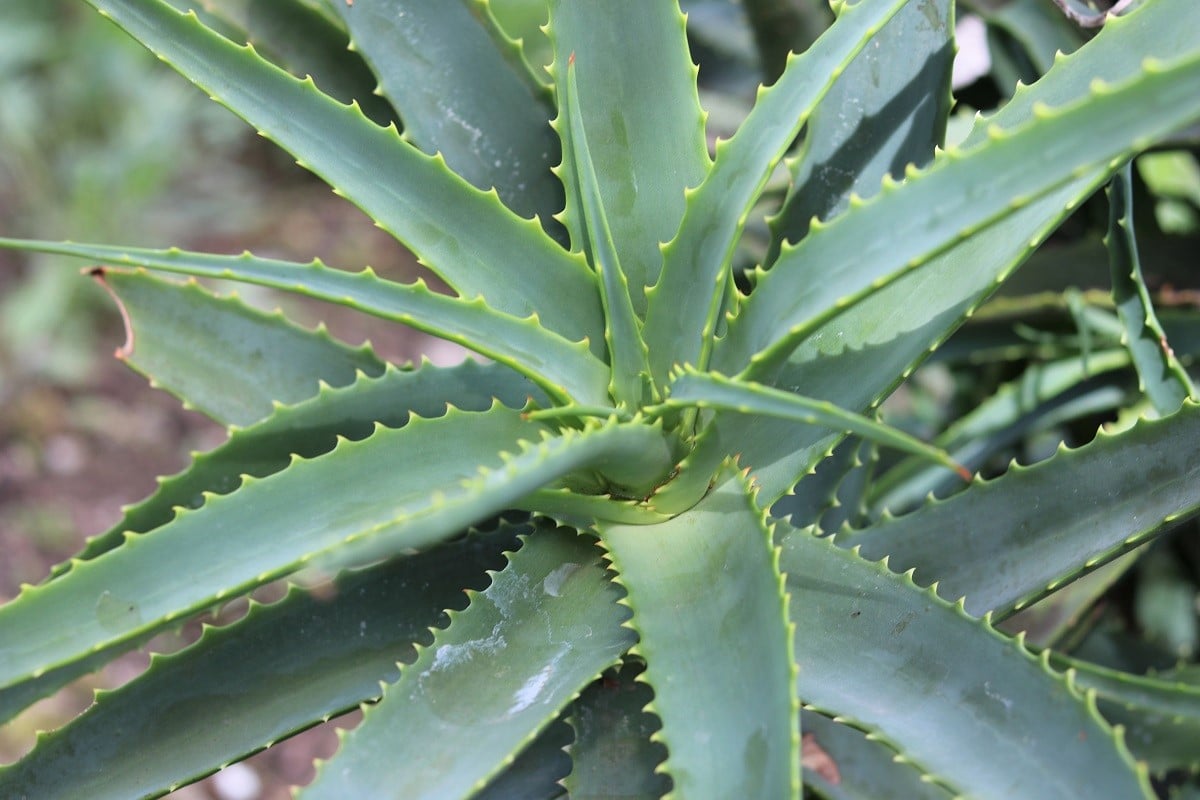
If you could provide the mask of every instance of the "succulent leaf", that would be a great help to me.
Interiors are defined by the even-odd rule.
[[[529,527],[504,524],[495,533],[471,536],[406,558],[341,576],[327,594],[313,595],[293,585],[284,599],[268,605],[253,604],[246,617],[225,627],[208,627],[197,643],[170,656],[153,656],[150,670],[115,691],[99,693],[94,706],[67,726],[41,738],[32,754],[11,768],[0,768],[0,794],[10,797],[82,797],[117,800],[157,796],[296,732],[379,697],[381,683],[397,679],[397,664],[415,660],[414,643],[428,640],[428,628],[444,622],[444,609],[466,607],[465,589],[482,590],[489,583],[485,570],[503,566],[502,550],[515,547],[516,535]],[[216,727],[206,722],[217,712],[224,723]],[[431,572],[445,580],[427,581]]]
[[[1077,689],[1015,642],[903,576],[822,539],[779,522],[783,569],[796,636],[798,692],[805,703],[869,730],[928,775],[961,796],[1075,798],[1080,785],[1102,786],[1117,797],[1153,797],[1144,767],[1138,767],[1119,740]],[[990,743],[987,749],[977,747],[980,736]],[[845,680],[851,669],[856,680]]]
[[[595,541],[569,529],[544,526],[533,531],[485,591],[473,594],[466,610],[451,614],[450,625],[435,633],[433,644],[421,649],[415,664],[402,670],[399,681],[385,688],[380,704],[366,710],[363,723],[345,738],[335,764],[319,770],[316,780],[298,796],[304,800],[357,797],[386,798],[430,798],[465,797],[485,783],[497,769],[554,718],[600,672],[614,663],[636,641],[633,632],[621,625],[628,613],[617,602],[620,593],[610,581]],[[464,725],[472,731],[470,747],[463,747],[459,735]]]
[[[495,188],[502,202],[522,217],[536,216],[553,226],[553,215],[562,208],[562,191],[550,171],[559,156],[557,140],[548,124],[552,110],[543,90],[519,61],[507,58],[488,28],[495,23],[479,14],[472,0],[445,0],[431,4],[422,0],[362,0],[354,5],[334,4],[350,33],[354,47],[373,68],[379,80],[379,90],[399,111],[405,123],[405,137],[428,154],[441,153],[450,169],[481,190]]]
[[[935,582],[941,596],[954,599],[964,596],[968,613],[1007,615],[1075,577],[1159,535],[1200,510],[1197,451],[1200,446],[1200,406],[1189,402],[1178,413],[1160,420],[1145,420],[1129,431],[1112,435],[1101,432],[1093,443],[1028,467],[1013,467],[999,479],[971,486],[970,493],[932,502],[905,516],[885,519],[864,530],[837,535],[838,545],[857,548],[866,558],[879,559],[887,555],[892,569],[915,569],[915,578],[923,583]]]
[[[799,797],[798,705],[793,697],[788,620],[776,553],[760,511],[754,505],[751,486],[729,465],[719,475],[716,486],[696,507],[655,527],[610,525],[600,526],[601,543],[608,551],[633,614],[630,623],[642,638],[636,652],[647,660],[644,678],[654,686],[654,700],[648,708],[661,717],[663,728],[653,737],[668,748],[664,768],[673,779],[673,797]],[[726,758],[713,758],[714,753],[729,754],[746,768],[728,770]],[[737,645],[714,650],[710,645],[712,638]],[[725,575],[724,581],[709,581],[712,575]]]
[[[221,424],[246,426],[270,416],[276,403],[293,404],[317,394],[320,383],[344,387],[361,374],[377,376],[384,372],[384,363],[366,346],[354,350],[332,339],[322,327],[313,332],[289,324],[279,312],[270,316],[242,304],[234,297],[215,297],[193,281],[185,285],[162,281],[143,272],[97,269],[91,274],[112,294],[128,324],[125,343],[116,354],[131,367],[182,400],[186,406],[200,411]]]
[[[448,168],[442,158],[424,155],[401,139],[395,129],[380,128],[365,118],[356,106],[345,106],[317,90],[311,81],[298,81],[262,59],[250,47],[239,47],[201,25],[193,15],[181,14],[161,0],[89,0],[91,4],[165,61],[297,158],[299,163],[318,174],[416,253],[424,263],[467,299],[482,295],[494,309],[522,317],[536,312],[544,325],[573,341],[588,339],[600,353],[603,325],[595,282],[584,265],[543,234],[539,223],[519,217],[502,205],[495,195],[478,190]]]
[[[0,248],[18,248],[204,277],[231,279],[290,291],[352,307],[381,318],[396,321],[449,340],[501,362],[534,379],[549,394],[563,401],[574,396],[580,403],[607,401],[608,366],[590,354],[585,344],[569,342],[540,326],[535,319],[519,319],[494,310],[481,300],[467,301],[431,292],[422,281],[407,285],[380,279],[370,269],[354,274],[327,267],[319,261],[304,264],[250,256],[222,256],[176,250],[152,250],[0,238]]]

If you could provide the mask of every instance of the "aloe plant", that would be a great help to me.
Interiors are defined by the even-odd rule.
[[[1159,139],[1200,118],[1200,7],[1192,0],[1148,0],[1117,19],[944,151],[954,27],[950,0],[840,2],[832,26],[764,88],[735,135],[709,153],[682,13],[667,0],[550,1],[548,71],[534,69],[482,0],[226,1],[188,13],[163,0],[88,0],[94,7],[375,219],[453,289],[448,295],[358,272],[256,257],[5,239],[2,247],[81,257],[122,308],[129,338],[118,356],[230,430],[227,441],[172,478],[69,561],[0,609],[0,720],[186,619],[282,578],[288,593],[152,665],[0,773],[3,797],[145,797],[159,795],[359,705],[366,715],[300,797],[799,797],[804,783],[826,797],[1006,797],[1153,796],[1149,774],[1191,764],[1197,689],[1183,681],[1129,676],[1029,646],[994,626],[1153,539],[1200,508],[1199,415],[1186,374],[1171,358],[1140,282],[1123,164]],[[876,421],[877,406],[1084,201],[1115,175],[1112,235],[1128,349],[1104,355],[1115,366],[1134,363],[1158,416],[894,517],[884,514],[830,538],[817,522],[857,474],[858,447],[897,449],[916,457],[879,495],[963,471],[946,451]],[[199,287],[155,278],[157,272],[243,281],[343,305],[459,343],[489,362],[401,367]],[[777,169],[791,176],[759,268],[741,275],[734,254]]]

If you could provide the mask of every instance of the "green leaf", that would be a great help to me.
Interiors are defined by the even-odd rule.
[[[1107,192],[1110,209],[1108,234],[1106,241],[1110,257],[1113,299],[1125,329],[1123,338],[1135,365],[1144,391],[1160,415],[1167,415],[1178,409],[1186,399],[1197,399],[1191,380],[1167,343],[1166,335],[1159,323],[1142,274],[1134,228],[1133,211],[1132,167],[1128,162],[1114,177]]]
[[[152,656],[150,670],[115,691],[99,693],[95,704],[65,728],[41,737],[32,753],[12,767],[0,769],[0,795],[11,797],[72,797],[119,800],[155,796],[202,776],[293,733],[380,696],[381,681],[395,681],[398,662],[412,662],[416,657],[413,644],[430,638],[427,629],[444,621],[443,609],[466,606],[463,588],[480,590],[489,583],[485,570],[503,566],[502,550],[513,547],[518,526],[502,525],[497,534],[476,535],[403,559],[345,575],[318,597],[293,586],[283,600],[269,605],[254,604],[246,617],[224,628],[206,628],[199,641],[177,654]],[[223,723],[211,725],[214,713]]]
[[[158,250],[0,238],[0,248],[52,253],[203,277],[231,279],[290,291],[354,308],[384,319],[396,321],[455,342],[524,373],[562,401],[577,391],[579,402],[606,402],[609,371],[605,364],[590,354],[584,344],[573,344],[539,326],[536,320],[516,318],[493,310],[480,300],[468,301],[431,292],[421,280],[408,286],[378,278],[369,268],[357,274],[328,268],[319,261],[304,264],[253,257],[249,254],[226,256],[187,252],[176,249]]]
[[[744,414],[775,417],[809,425],[819,425],[835,431],[855,434],[865,439],[923,457],[959,474],[966,481],[972,476],[944,452],[894,428],[839,408],[829,403],[815,400],[748,381],[733,380],[715,373],[701,373],[689,370],[678,376],[670,385],[670,394],[663,404],[667,408],[690,407],[728,411]]]
[[[399,430],[381,429],[361,442],[343,441],[333,452],[309,461],[297,460],[284,471],[263,479],[245,479],[241,490],[225,497],[212,497],[197,511],[181,511],[172,522],[92,561],[76,565],[66,577],[26,589],[17,599],[0,608],[0,688],[18,687],[50,670],[124,649],[185,616],[305,567],[319,575],[428,546],[517,502],[523,496],[577,470],[611,471],[635,483],[671,467],[660,430],[646,425],[593,426],[587,432],[569,431],[551,438],[543,425],[523,419],[520,412],[497,406],[484,413],[450,412],[434,420],[416,419]],[[164,573],[187,574],[190,580],[162,584]],[[356,487],[354,492],[326,492],[331,485]]]
[[[788,623],[776,551],[748,485],[728,466],[717,479],[717,486],[695,507],[669,521],[653,526],[600,525],[601,539],[628,594],[624,602],[634,611],[630,624],[642,636],[636,652],[647,660],[645,678],[654,688],[654,700],[648,708],[660,717],[663,727],[655,737],[669,752],[663,768],[672,778],[679,797],[800,797],[798,721]]]
[[[425,364],[412,371],[391,367],[378,379],[362,375],[351,385],[336,389],[324,385],[315,397],[296,405],[277,408],[273,415],[252,426],[231,431],[228,440],[213,450],[196,456],[192,465],[178,475],[160,480],[158,490],[150,497],[125,509],[123,519],[105,533],[90,539],[84,549],[54,571],[55,576],[68,570],[72,565],[98,556],[124,542],[126,532],[145,533],[170,521],[178,508],[199,508],[210,494],[225,495],[240,487],[244,476],[262,478],[286,468],[294,456],[308,460],[332,451],[340,439],[361,440],[373,433],[377,423],[389,428],[401,428],[411,417],[434,418],[445,414],[451,405],[461,411],[485,412],[496,402],[513,409],[524,407],[537,388],[516,373],[497,364],[479,364],[469,360],[448,369]]]
[[[1113,435],[1101,432],[1092,443],[1028,467],[1013,466],[1003,477],[971,486],[970,490],[898,518],[885,518],[866,530],[839,534],[836,542],[843,547],[858,547],[865,558],[878,559],[888,555],[891,569],[915,569],[917,581],[937,583],[938,594],[951,599],[965,596],[965,608],[974,615],[990,611],[1006,616],[1081,574],[1151,539],[1200,511],[1200,463],[1194,456],[1200,449],[1200,406],[1188,402],[1178,413],[1160,420],[1144,420],[1133,429]]]
[[[573,800],[609,800],[614,797],[632,800],[657,800],[671,788],[670,777],[655,770],[666,757],[665,749],[651,737],[660,727],[659,721],[645,709],[655,695],[651,687],[638,678],[645,670],[637,661],[627,661],[621,668],[610,672],[587,688],[572,706],[568,719],[575,732],[574,742],[568,747],[573,768],[562,784]]]
[[[1125,673],[1057,653],[1050,653],[1050,664],[1059,670],[1067,670],[1079,688],[1095,692],[1101,712],[1110,722],[1124,726],[1126,740],[1134,755],[1146,761],[1152,771],[1160,774],[1172,769],[1184,769],[1194,772],[1200,765],[1200,753],[1196,745],[1200,738],[1200,687],[1185,681]]]
[[[924,773],[898,755],[895,750],[844,723],[838,722],[818,713],[806,710],[802,712],[804,781],[806,788],[829,800],[950,800],[951,796],[947,790],[925,779]]]
[[[600,672],[615,662],[636,640],[622,624],[627,615],[593,540],[566,528],[544,527],[534,531],[482,594],[470,593],[471,602],[465,611],[451,614],[451,622],[385,692],[379,704],[366,710],[362,724],[345,737],[335,762],[319,770],[316,780],[300,794],[300,798],[464,798],[480,787],[545,726]],[[464,726],[471,728],[469,747],[460,739]]]
[[[659,244],[674,236],[685,208],[685,190],[700,184],[710,164],[704,137],[704,123],[695,83],[696,70],[688,53],[683,20],[675,1],[611,0],[602,3],[556,2],[552,2],[550,27],[561,94],[571,54],[577,57],[575,69],[580,94],[574,123],[584,131],[596,177],[599,200],[612,232],[618,258],[627,278],[634,311],[645,314],[644,288],[656,282],[663,262]],[[567,165],[571,142],[564,145],[564,168],[558,172],[568,190],[565,217],[574,245],[579,246],[582,218],[579,179]],[[560,98],[560,118],[556,123],[561,137],[579,139],[583,134],[568,131],[561,114],[565,110]]]
[[[804,702],[868,730],[951,791],[965,796],[1003,798],[1153,797],[1147,778],[1089,703],[1068,682],[1013,641],[910,581],[831,543],[780,523],[781,559],[795,632],[799,695]]]
[[[355,48],[379,75],[379,90],[399,111],[405,122],[405,137],[430,155],[440,152],[452,170],[480,189],[496,188],[502,202],[523,217],[537,216],[553,225],[552,216],[562,208],[562,190],[549,170],[559,156],[558,143],[549,125],[552,103],[521,62],[506,57],[488,28],[492,24],[470,0],[361,0],[353,5],[338,3],[334,5],[347,27]]]
[[[943,142],[951,98],[950,77],[954,53],[952,0],[926,0],[907,4],[886,23],[862,54],[846,67],[809,119],[799,154],[788,162],[793,180],[783,207],[771,222],[772,240],[766,263],[773,263],[783,240],[798,242],[803,238],[813,217],[828,220],[847,208],[853,195],[866,198],[877,192],[885,175],[902,176],[908,164],[924,166]]]
[[[785,69],[790,55],[806,51],[829,26],[834,21],[834,12],[828,3],[817,0],[744,0],[744,12],[751,26],[767,83],[772,84]]]
[[[269,416],[277,403],[292,404],[316,395],[322,382],[334,386],[348,385],[361,373],[378,377],[385,366],[366,345],[354,350],[331,338],[322,327],[312,332],[289,323],[281,313],[266,314],[245,306],[233,297],[223,298],[212,295],[193,281],[185,285],[163,281],[142,272],[96,269],[91,273],[116,301],[127,325],[125,343],[116,356],[157,385],[181,399],[188,406],[225,425],[247,425]]]
[[[906,274],[822,325],[794,352],[774,385],[855,411],[864,411],[881,400],[1045,240],[1061,221],[1103,183],[1108,171],[1098,167],[1013,213],[1003,220],[961,241],[921,269]],[[1196,38],[1190,34],[1200,23],[1200,6],[1188,0],[1162,0],[1137,6],[1126,16],[1110,21],[1088,46],[1061,62],[1034,86],[1022,88],[1000,112],[977,125],[964,146],[985,142],[989,123],[1011,128],[1032,117],[1039,103],[1058,106],[1085,95],[1093,79],[1118,82],[1138,73],[1145,58],[1168,58],[1196,47]],[[810,470],[838,438],[817,427],[801,428],[776,420],[719,414],[705,431],[702,451],[712,451],[717,464],[723,450],[737,450],[744,464],[753,467],[763,501],[773,502]],[[854,243],[845,257],[855,259],[859,243]],[[918,219],[924,210],[909,209],[907,213]],[[704,480],[702,466],[691,482]],[[871,236],[891,239],[876,231]]]
[[[603,320],[593,278],[580,259],[570,256],[544,234],[537,222],[520,218],[502,205],[494,194],[482,192],[451,171],[440,157],[429,157],[401,140],[395,129],[380,128],[367,120],[355,106],[344,106],[318,91],[311,82],[298,80],[269,64],[249,48],[239,47],[202,26],[194,17],[178,13],[159,0],[87,0],[178,71],[279,145],[370,215],[379,226],[396,236],[466,299],[482,295],[493,309],[523,317],[536,312],[545,325],[573,341],[588,339],[599,354]]]
[[[1193,90],[1200,78],[1200,45],[1169,61],[1145,60],[1139,74],[1115,85],[1097,81],[1083,98],[1058,108],[1039,107],[1033,121],[1013,128],[991,123],[988,142],[942,153],[925,171],[910,168],[903,184],[887,179],[882,193],[868,201],[850,204],[852,211],[816,227],[797,246],[784,248],[771,271],[758,275],[757,286],[730,327],[714,362],[720,371],[758,379],[774,374],[796,346],[838,313],[910,271],[917,270],[953,245],[1075,178],[1125,158],[1200,115],[1200,99]],[[879,234],[904,224],[905,235],[898,238]]]
[[[567,797],[560,782],[571,770],[571,762],[565,750],[570,745],[573,736],[571,727],[560,718],[545,729],[529,744],[523,749],[509,765],[484,788],[472,796],[472,800],[559,800]]]
[[[723,310],[732,256],[748,215],[776,164],[797,136],[813,108],[824,97],[839,74],[907,0],[863,0],[845,9],[831,28],[803,55],[793,58],[781,78],[770,89],[761,89],[754,108],[732,139],[718,144],[715,161],[699,188],[688,194],[686,210],[677,234],[664,251],[661,279],[648,294],[645,337],[650,346],[654,379],[663,383],[675,364],[690,364],[706,370],[712,340]]]
[[[649,374],[646,345],[641,336],[640,323],[630,298],[630,284],[623,270],[608,221],[584,126],[575,73],[575,58],[573,53],[569,58],[564,81],[559,85],[562,104],[561,120],[565,120],[570,136],[569,146],[565,146],[563,172],[573,177],[573,189],[581,204],[581,225],[587,256],[598,275],[602,302],[605,313],[605,338],[612,370],[610,393],[618,405],[636,407],[642,406],[644,384]]]
[[[1091,356],[1086,362],[1078,355],[1045,364],[1033,364],[1014,380],[1004,385],[947,428],[934,442],[967,467],[977,469],[994,453],[1034,431],[1041,430],[1078,415],[1111,411],[1127,398],[1125,393],[1111,385],[1114,371],[1127,372],[1131,361],[1124,350],[1108,350]],[[868,501],[878,510],[886,509],[897,514],[917,506],[933,491],[942,497],[952,488],[942,471],[930,468],[926,461],[914,458],[900,463],[872,482]],[[1097,389],[1093,377],[1108,378]]]
[[[379,82],[359,53],[348,50],[350,40],[345,30],[333,18],[304,0],[218,0],[214,9],[211,0],[200,0],[208,14],[198,15],[201,21],[240,44],[252,43],[259,52],[298,77],[310,76],[323,92],[345,103],[357,102],[367,117],[381,126],[399,122],[399,116],[389,102],[374,92]],[[236,38],[210,24],[210,14],[236,25],[240,36]],[[181,11],[186,6],[196,7],[194,3],[175,4]]]

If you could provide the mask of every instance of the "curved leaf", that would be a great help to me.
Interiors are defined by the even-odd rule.
[[[611,671],[587,688],[572,706],[568,720],[575,732],[574,742],[568,747],[573,768],[562,784],[573,800],[608,800],[619,797],[628,800],[656,800],[667,792],[671,785],[670,777],[655,770],[666,756],[665,749],[651,738],[661,724],[646,708],[654,696],[652,688],[637,677],[645,670],[639,663],[627,661],[619,670]]]
[[[485,570],[503,566],[502,549],[514,547],[517,526],[502,526],[497,534],[476,535],[397,561],[342,576],[327,595],[315,596],[293,586],[284,599],[268,606],[253,604],[246,618],[223,628],[206,628],[198,642],[173,656],[153,656],[149,670],[115,691],[99,693],[95,704],[66,727],[42,737],[31,754],[10,768],[0,768],[0,795],[11,797],[72,797],[119,800],[156,796],[379,695],[382,681],[395,681],[398,663],[415,660],[414,642],[429,639],[427,629],[444,621],[444,608],[466,606],[465,589],[482,589],[488,582]],[[210,724],[216,714],[222,724]]]
[[[1144,391],[1160,415],[1170,414],[1179,408],[1186,399],[1197,400],[1192,382],[1167,343],[1166,335],[1158,321],[1142,273],[1134,231],[1133,210],[1132,165],[1128,162],[1114,177],[1107,191],[1110,208],[1109,228],[1106,240],[1110,258],[1113,299],[1125,329],[1123,338],[1135,365]]]
[[[577,391],[579,402],[606,403],[609,371],[605,364],[590,354],[585,344],[569,342],[541,327],[535,319],[519,319],[493,310],[481,300],[468,301],[431,292],[421,280],[409,286],[378,278],[369,268],[357,274],[328,268],[319,261],[304,264],[253,257],[249,254],[227,256],[181,251],[177,249],[161,250],[0,238],[0,248],[44,252],[197,276],[236,280],[290,291],[339,304],[402,323],[459,344],[505,364],[537,381],[548,393],[560,398]]]
[[[903,577],[828,541],[780,524],[781,558],[796,636],[798,691],[803,701],[867,729],[952,792],[977,798],[1077,798],[1083,795],[1153,798],[1148,779],[1091,705],[1068,682],[1013,641]]]
[[[239,47],[201,25],[193,16],[178,13],[160,0],[87,0],[186,77],[285,149],[371,216],[379,226],[396,236],[465,298],[484,297],[490,307],[522,318],[536,312],[546,326],[575,342],[588,338],[597,354],[601,352],[602,318],[593,278],[580,259],[570,256],[542,232],[537,222],[522,219],[503,206],[495,195],[479,191],[449,169],[441,158],[427,156],[401,140],[395,129],[380,128],[367,120],[355,106],[344,106],[318,91],[310,81],[299,81],[260,58],[251,48]]]
[[[852,195],[867,198],[879,190],[884,176],[902,177],[908,164],[924,166],[943,142],[951,98],[950,81],[954,53],[952,0],[926,0],[907,4],[884,25],[861,55],[848,64],[809,119],[799,154],[788,162],[793,179],[782,209],[771,221],[772,239],[766,263],[773,262],[783,241],[798,242],[806,235],[811,218],[828,220],[848,207]]]
[[[385,367],[368,346],[353,349],[331,338],[323,327],[311,332],[293,325],[281,313],[265,314],[242,304],[234,297],[215,297],[193,281],[183,285],[162,281],[143,272],[96,269],[91,273],[116,301],[127,326],[125,343],[116,354],[133,369],[182,400],[184,404],[225,425],[247,425],[269,416],[277,403],[292,404],[316,395],[321,383],[342,387],[354,381],[359,373],[378,377]]]
[[[1017,209],[1092,170],[1111,171],[1110,162],[1130,158],[1137,150],[1200,116],[1200,101],[1193,89],[1200,80],[1200,45],[1162,62],[1147,58],[1138,74],[1114,85],[1096,81],[1086,96],[1058,108],[1039,107],[1033,121],[1011,129],[992,122],[986,143],[944,152],[923,172],[910,167],[903,183],[887,179],[883,191],[872,199],[851,204],[852,211],[815,227],[797,246],[784,248],[771,271],[758,276],[756,288],[731,324],[714,363],[723,372],[755,378],[772,375],[800,342],[844,309],[909,271],[917,270],[971,234],[998,221]],[[880,235],[903,225],[904,237]]]
[[[540,86],[520,63],[506,58],[487,29],[491,20],[481,19],[471,0],[361,0],[355,5],[340,3],[333,5],[351,33],[355,50],[376,70],[380,92],[391,101],[405,120],[405,137],[429,154],[441,153],[449,167],[479,189],[495,188],[501,200],[522,217],[537,216],[553,225],[552,216],[563,208],[562,190],[549,170],[559,158],[558,143],[549,125],[552,109]]]
[[[480,787],[544,727],[600,672],[615,662],[636,641],[633,632],[621,625],[628,613],[618,605],[619,592],[611,582],[594,541],[569,529],[544,527],[533,531],[484,593],[472,593],[468,609],[451,615],[451,622],[401,675],[399,682],[387,687],[379,704],[366,710],[363,723],[345,737],[335,761],[319,770],[316,780],[299,795],[306,800],[325,798],[464,798]],[[470,728],[469,747],[460,739],[464,725]]]
[[[548,30],[553,41],[560,99],[571,55],[577,56],[575,70],[580,93],[575,121],[581,132],[570,131],[564,123],[565,104],[560,101],[559,133],[566,141],[563,164],[573,149],[570,139],[585,137],[598,182],[598,198],[610,227],[618,259],[628,280],[631,303],[638,316],[645,315],[645,287],[656,282],[663,263],[659,245],[674,236],[685,208],[685,190],[700,184],[710,164],[704,137],[704,121],[696,90],[696,69],[689,56],[683,18],[675,1],[607,0],[603,4],[554,1]],[[576,248],[582,241],[579,177],[568,168],[558,171],[569,192],[564,216]]]
[[[653,526],[600,525],[601,539],[628,594],[624,602],[634,611],[630,624],[642,636],[636,652],[647,660],[645,680],[654,687],[654,701],[647,707],[662,719],[662,729],[653,737],[665,745],[669,754],[662,769],[671,776],[678,796],[799,798],[800,788],[799,751],[799,711],[794,694],[789,629],[776,552],[749,486],[728,466],[717,479],[718,485],[695,507],[666,522]]]
[[[947,598],[965,597],[966,611],[976,615],[991,611],[1002,616],[1019,609],[1075,577],[1128,551],[1200,512],[1200,406],[1189,403],[1168,419],[1143,421],[1130,431],[1111,435],[1101,432],[1092,443],[1028,467],[1014,466],[1002,477],[973,485],[968,492],[931,503],[903,517],[884,519],[863,531],[840,533],[835,539],[842,547],[858,547],[866,558],[877,559],[887,555],[892,569],[914,569],[918,581],[937,583],[938,593]]]
[[[798,135],[812,109],[825,96],[839,73],[857,56],[870,39],[908,0],[862,0],[844,9],[832,27],[806,53],[792,59],[780,79],[770,89],[761,89],[755,106],[732,139],[718,144],[716,159],[701,185],[688,195],[687,206],[677,234],[663,251],[663,267],[659,282],[648,292],[645,337],[650,346],[653,379],[663,382],[675,364],[688,364],[707,370],[710,345],[718,325],[730,275],[731,258],[749,212],[776,164]]]

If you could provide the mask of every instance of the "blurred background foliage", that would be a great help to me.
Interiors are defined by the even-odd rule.
[[[321,259],[348,269],[370,264],[384,275],[411,281],[417,266],[359,213],[77,0],[4,0],[0,28],[0,225],[5,235],[110,242]],[[223,433],[144,383],[109,357],[123,335],[105,297],[71,264],[2,252],[0,264],[0,600],[13,596],[19,583],[39,581],[51,565],[117,519],[118,508],[154,490],[154,477],[179,471],[191,450],[216,445]],[[947,448],[986,477],[1091,440],[1101,426],[1120,427],[1155,409],[1144,395],[1124,344],[1125,329],[1115,307],[1107,249],[1108,204],[1102,192],[1086,203],[879,411],[887,421]],[[1200,640],[1200,538],[1193,522],[1144,551],[1133,552],[1010,621],[1036,645],[1050,645],[1120,669],[1194,675]],[[1133,206],[1142,270],[1168,346],[1197,380],[1200,367],[1200,129],[1192,129],[1135,162]],[[788,47],[805,47],[833,17],[825,0],[682,0],[712,140],[733,134],[760,81],[777,77]],[[963,137],[977,112],[994,108],[1049,68],[1056,51],[1071,52],[1093,34],[1069,22],[1051,0],[959,0],[955,100],[947,141]],[[906,509],[957,487],[923,464],[849,440],[830,459],[857,464],[838,489],[839,504],[822,510],[821,525],[828,531]],[[209,781],[177,793],[177,797],[286,797],[285,783],[304,779],[310,757],[333,744],[318,733],[252,759],[241,788]],[[57,724],[89,703],[91,687],[119,684],[142,668],[134,658],[25,716],[0,734],[0,761],[13,760],[29,742],[33,730]],[[335,333],[355,343],[369,337],[387,358],[412,359],[429,343],[387,325],[364,330],[318,306],[251,292],[248,299],[284,309],[308,325],[325,318]],[[492,0],[510,34],[524,38],[530,62],[546,64],[551,50],[541,31],[547,0]],[[740,251],[744,268],[761,262],[769,250],[766,217],[787,191],[788,170],[781,167],[761,219],[750,224]],[[259,0],[171,0],[244,26]],[[286,37],[261,43],[264,52],[286,66],[313,55],[289,52]],[[378,121],[395,116],[389,106],[367,109]],[[175,641],[155,641],[150,647],[173,650],[190,632]]]

